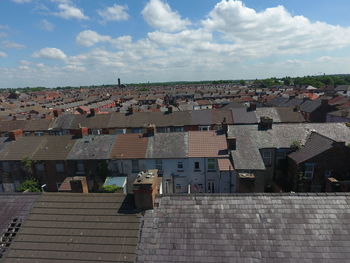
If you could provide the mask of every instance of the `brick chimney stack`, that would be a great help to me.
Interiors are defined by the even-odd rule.
[[[19,129],[11,131],[9,133],[9,139],[13,141],[16,141],[19,137],[23,136],[23,130]]]

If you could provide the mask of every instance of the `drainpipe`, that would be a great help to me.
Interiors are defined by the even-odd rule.
[[[207,158],[203,157],[204,165],[204,176],[205,180],[204,187],[204,192],[207,193],[207,170],[206,159]]]

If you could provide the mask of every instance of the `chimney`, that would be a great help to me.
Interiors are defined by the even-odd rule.
[[[156,195],[158,194],[159,190],[160,181],[158,175],[158,170],[154,169],[155,170],[149,170],[145,172],[140,172],[135,180],[133,184],[133,191],[134,195],[135,205],[137,209],[142,210],[153,209],[155,201]]]
[[[83,137],[88,135],[89,134],[88,132],[88,128],[86,127],[82,127],[78,129],[75,131],[75,134],[77,138],[83,138]]]
[[[323,106],[327,106],[328,104],[328,99],[322,99],[321,102],[322,107]]]
[[[118,88],[122,87],[121,86],[121,81],[119,77],[118,79]]]
[[[165,113],[170,114],[174,111],[173,110],[172,106],[168,106],[167,108],[167,112]]]
[[[44,119],[46,119],[46,114],[42,114],[41,118]]]
[[[252,111],[256,111],[256,103],[251,102],[249,105],[249,107],[247,109],[248,112]]]
[[[58,109],[54,109],[56,110],[53,110],[53,113],[54,117],[58,117],[60,114],[59,110]]]
[[[129,106],[127,111],[127,115],[132,115],[133,113],[133,107],[131,106]]]
[[[16,114],[15,116],[14,114],[12,119],[14,120],[17,120]]]
[[[227,137],[227,141],[228,149],[231,150],[236,150],[236,138],[234,137]]]
[[[261,130],[267,130],[272,129],[273,119],[269,117],[263,116],[264,117],[260,117],[260,121],[258,125],[258,129]]]
[[[23,130],[19,129],[11,131],[9,133],[9,139],[12,141],[16,141],[19,137],[23,136]]]
[[[154,124],[150,124],[146,129],[146,133],[145,136],[147,137],[151,137],[155,135],[156,131],[156,126]]]
[[[29,114],[26,119],[29,120],[31,120],[31,115]]]
[[[299,105],[295,105],[293,109],[294,112],[299,112],[300,110],[300,106]]]
[[[90,111],[90,116],[95,116],[98,111],[98,109],[96,108],[91,108]]]

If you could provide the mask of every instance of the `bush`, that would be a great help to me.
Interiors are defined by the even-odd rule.
[[[123,187],[112,185],[105,185],[107,186],[102,186],[102,188],[103,192],[110,193],[120,192],[119,190],[123,189]]]
[[[21,185],[19,189],[19,191],[24,192],[24,191],[31,192],[41,192],[41,189],[39,183],[36,179],[32,178],[28,178],[30,179],[26,179]]]

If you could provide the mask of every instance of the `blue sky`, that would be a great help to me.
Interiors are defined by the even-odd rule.
[[[77,0],[0,0],[0,88],[10,88],[30,86],[72,86],[115,83],[119,76],[125,83],[185,80],[230,79],[244,79],[321,74],[349,73],[350,59],[350,21],[347,13],[350,7],[349,0],[320,0],[316,1],[294,0],[215,0],[101,0],[97,1]]]

